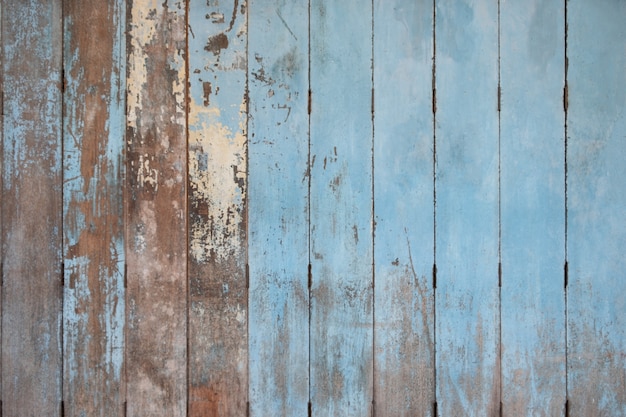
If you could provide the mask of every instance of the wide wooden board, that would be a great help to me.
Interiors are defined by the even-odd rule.
[[[311,2],[311,52],[310,61],[311,83],[311,188],[310,193],[311,215],[311,263],[312,267],[311,332],[311,391],[312,411],[315,416],[366,416],[372,414],[373,386],[373,282],[372,125],[372,14],[371,3],[352,0],[343,1],[315,0]]]
[[[61,147],[62,94],[61,89],[62,29],[61,1],[2,1],[3,126],[2,185],[2,367],[2,411],[4,415],[56,416],[60,413],[62,396],[62,338],[61,334],[62,308],[62,194]]]
[[[308,2],[291,2],[287,0],[254,0],[249,2],[249,15],[248,75],[250,104],[249,117],[249,189],[248,194],[250,301],[249,313],[250,385],[250,416],[306,416],[309,396],[309,333],[308,250],[309,246],[308,205],[309,172],[308,165]]]
[[[90,4],[67,0],[63,5],[64,39],[63,57],[65,80],[63,116],[63,193],[64,281],[64,375],[63,394],[66,416],[122,414],[124,402],[124,331],[125,313],[124,290],[124,230],[123,191],[124,169],[123,157],[124,137],[125,45],[124,38],[125,6],[122,1],[111,0]]]
[[[523,3],[505,1],[500,3],[501,51],[501,197],[502,321],[502,374],[503,414],[519,416],[560,416],[565,412],[565,304],[564,281],[565,245],[564,114],[563,99],[564,77],[564,2],[537,0]]]
[[[186,185],[187,181],[186,104],[186,7],[183,1],[165,3],[148,0],[135,0],[129,4],[128,34],[127,155],[128,189],[127,196],[127,342],[126,346],[127,416],[187,416],[187,278]]]
[[[569,276],[567,313],[568,321],[568,392],[570,416],[609,416],[626,415],[626,287],[626,258],[623,253],[626,242],[626,200],[624,155],[626,151],[626,53],[626,3],[606,0],[593,2],[578,0],[568,0],[567,5],[568,108],[567,187],[568,216],[567,245]]]
[[[457,0],[436,3],[435,37],[436,41],[436,243],[437,284],[436,293],[436,362],[438,413],[443,416],[463,415],[470,416],[496,416],[500,412],[499,334],[498,242],[498,116],[497,109],[498,65],[498,3],[490,0]]]
[[[215,2],[192,0],[188,5],[189,98],[188,123],[189,136],[188,149],[189,294],[189,416],[245,416],[248,394],[248,307],[246,277],[246,259],[247,119],[246,115],[247,105],[247,3],[242,0]]]
[[[434,261],[433,128],[432,95],[433,61],[433,3],[379,0],[374,3],[374,203],[376,229],[374,245],[375,275],[375,353],[374,392],[377,416],[431,416],[435,399],[434,346],[434,303],[432,281],[432,270]]]

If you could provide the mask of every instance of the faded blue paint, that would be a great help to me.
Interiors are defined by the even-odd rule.
[[[2,322],[2,410],[5,415],[53,415],[58,413],[58,405],[61,399],[61,297],[59,289],[61,250],[61,237],[59,233],[61,222],[61,83],[61,1],[4,2],[2,4],[2,87],[3,91],[2,144]]]
[[[433,29],[433,4],[429,2],[416,2],[377,0],[374,5],[374,81],[375,95],[374,202],[376,229],[374,246],[375,250],[375,386],[376,416],[430,416],[433,410],[434,394],[434,304],[432,284],[432,268],[434,261],[433,140],[432,87]]]
[[[502,383],[504,415],[527,416],[558,416],[564,414],[565,398],[565,317],[563,268],[565,259],[564,120],[563,94],[564,78],[564,2],[536,0],[529,2],[501,1],[501,134],[502,322]]]
[[[308,2],[291,2],[287,0],[253,0],[249,5],[250,20],[248,54],[249,106],[249,197],[248,202],[250,290],[249,295],[250,412],[252,416],[287,416],[306,415],[309,396],[309,304],[307,283],[308,259],[308,37]]]
[[[626,243],[626,194],[625,190],[626,166],[624,159],[626,148],[626,3],[606,0],[591,2],[579,0],[568,0],[568,51],[569,65],[568,76],[569,96],[568,119],[568,227],[567,234],[569,269],[568,308],[568,384],[571,415],[626,415],[626,285],[626,259],[623,254]]]
[[[373,356],[372,243],[373,234],[372,191],[372,31],[372,3],[353,0],[340,2],[317,0],[311,2],[311,51],[310,62],[312,98],[311,119],[311,261],[312,267],[311,346],[311,390],[312,410],[315,416],[366,416],[371,414],[373,380],[372,367]]]
[[[64,325],[65,397],[68,402],[68,410],[73,414],[90,405],[83,398],[92,398],[92,406],[98,408],[115,404],[119,406],[123,401],[120,389],[124,359],[124,334],[125,318],[124,271],[125,255],[123,229],[123,204],[125,108],[126,61],[124,28],[126,7],[123,1],[115,0],[110,4],[111,22],[117,33],[113,33],[112,68],[103,69],[103,75],[110,72],[110,77],[102,78],[97,85],[87,85],[85,66],[94,64],[82,57],[87,52],[78,50],[76,38],[85,34],[75,32],[71,15],[64,17],[65,108],[63,125],[64,133],[63,195],[65,284],[64,293]],[[86,106],[91,101],[105,101],[106,105],[104,131],[93,131],[93,117],[102,109]],[[81,169],[92,156],[94,160],[93,175],[87,179]],[[90,235],[100,236],[101,247],[95,249]],[[101,352],[101,357],[95,357],[93,352]],[[83,154],[94,151],[95,156]],[[100,366],[94,370],[94,363]]]
[[[498,59],[498,3],[491,0],[458,0],[438,3],[436,7],[436,155],[436,261],[438,270],[436,296],[436,349],[438,410],[441,416],[457,415],[461,409],[466,416],[497,416],[500,401],[498,345],[499,332],[498,253],[498,124],[497,101]]]

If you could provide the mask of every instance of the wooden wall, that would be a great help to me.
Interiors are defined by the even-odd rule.
[[[626,3],[619,0],[341,0],[100,0],[4,0],[1,4],[2,89],[1,226],[1,414],[11,416],[626,416],[626,235]]]

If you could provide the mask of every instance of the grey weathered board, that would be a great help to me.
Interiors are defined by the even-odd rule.
[[[6,1],[1,2],[2,115],[0,404],[2,415],[221,416],[452,416],[626,416],[626,296],[622,248],[626,242],[626,187],[623,155],[626,150],[626,6],[619,0],[482,0],[372,1],[204,0]]]

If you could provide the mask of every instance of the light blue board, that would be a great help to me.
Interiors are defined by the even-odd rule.
[[[371,112],[372,74],[372,3],[353,0],[342,1],[316,0],[311,2],[311,49],[310,64],[312,97],[311,120],[311,256],[312,272],[311,327],[311,389],[312,411],[315,416],[366,416],[371,414],[372,393],[373,327],[372,279],[373,275],[372,224],[372,116]]]
[[[251,416],[306,416],[309,396],[309,338],[308,243],[308,3],[285,0],[255,0],[250,2],[248,58],[249,106],[249,188],[248,201],[250,294],[249,298],[250,412]]]
[[[568,5],[568,85],[569,89],[567,170],[568,174],[568,227],[567,234],[569,269],[568,304],[568,387],[570,416],[611,416],[626,415],[626,258],[623,251],[626,246],[626,166],[624,159],[626,148],[626,2],[605,0],[599,1],[569,0]]]
[[[432,283],[432,269],[434,260],[433,139],[432,89],[433,43],[433,3],[378,0],[374,4],[374,81],[375,95],[374,198],[376,229],[374,246],[375,266],[375,363],[374,390],[377,416],[432,416],[434,397],[434,303]]]
[[[3,145],[2,164],[2,283],[2,412],[6,415],[59,416],[62,392],[61,312],[62,304],[61,242],[62,188],[61,157],[61,117],[62,113],[61,76],[61,46],[62,42],[61,1],[2,1],[2,10]]]
[[[99,3],[98,9],[77,4],[64,7],[64,47],[63,56],[65,79],[63,133],[63,226],[65,274],[63,327],[64,333],[64,398],[68,415],[93,415],[108,410],[122,413],[124,398],[122,389],[123,383],[125,307],[124,298],[124,211],[123,204],[125,108],[125,5],[120,0]],[[100,27],[97,41],[87,36],[95,23]]]
[[[565,306],[563,269],[565,260],[564,114],[563,99],[564,77],[564,3],[547,0],[535,0],[528,2],[502,1],[500,5],[501,51],[501,175],[502,342],[502,377],[503,415],[520,416],[562,416],[565,409]]]
[[[438,267],[436,297],[436,334],[437,394],[439,415],[497,416],[500,401],[498,344],[499,334],[498,247],[498,123],[497,100],[498,60],[498,3],[491,0],[459,0],[437,3],[436,8],[436,104],[436,262]]]

